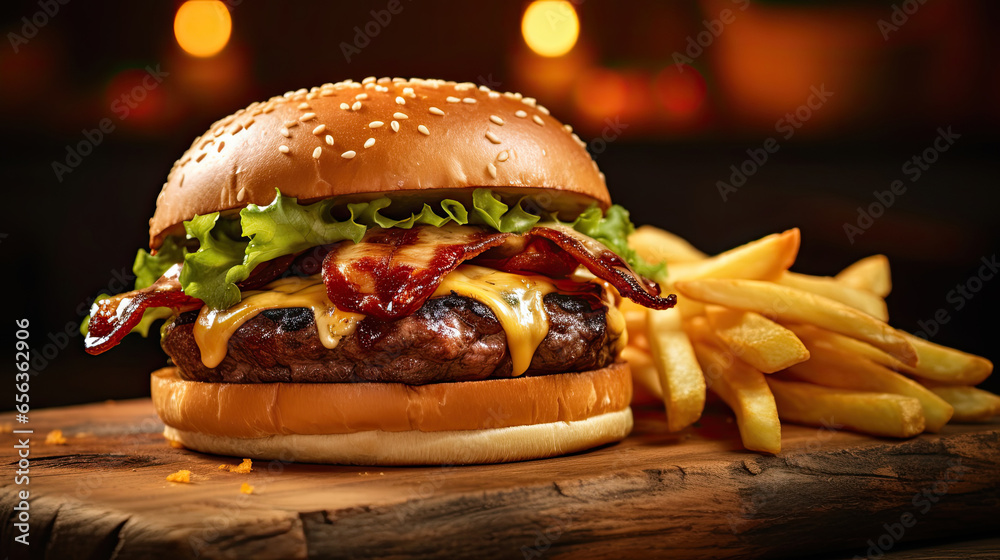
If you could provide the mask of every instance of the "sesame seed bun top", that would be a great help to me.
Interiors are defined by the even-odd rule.
[[[265,206],[274,199],[275,189],[306,202],[332,197],[370,198],[392,192],[403,194],[426,194],[426,189],[450,189],[449,197],[481,186],[512,193],[526,189],[548,189],[545,206],[550,211],[579,209],[595,201],[604,208],[611,202],[603,177],[581,140],[533,99],[513,93],[499,93],[474,84],[412,79],[366,78],[362,83],[349,81],[290,92],[252,105],[220,120],[194,142],[172,168],[157,200],[157,208],[150,222],[150,248],[157,248],[167,235],[181,232],[181,223],[197,215],[243,208],[251,203]]]

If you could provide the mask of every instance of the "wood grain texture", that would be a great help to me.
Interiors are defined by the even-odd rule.
[[[1000,423],[948,427],[941,433],[904,441],[877,439],[844,432],[784,425],[782,454],[764,456],[740,450],[735,426],[725,413],[709,412],[699,426],[679,435],[666,434],[661,410],[636,410],[636,432],[620,444],[566,457],[503,465],[410,468],[338,467],[275,461],[255,462],[253,473],[242,475],[217,469],[221,463],[236,465],[240,460],[170,448],[158,433],[162,428],[147,399],[32,412],[31,556],[67,558],[256,558],[359,557],[592,558],[658,555],[679,558],[782,557],[813,553],[864,554],[869,541],[886,544],[996,530],[1000,516]],[[7,476],[0,483],[1,554],[15,557],[25,551],[11,541],[16,487]],[[66,446],[44,444],[45,433],[59,427],[69,439]],[[192,484],[168,483],[164,477],[180,469],[192,470]],[[899,536],[894,527],[908,514],[916,522]],[[243,481],[256,487],[252,496],[239,493]],[[13,419],[0,414],[0,424]]]

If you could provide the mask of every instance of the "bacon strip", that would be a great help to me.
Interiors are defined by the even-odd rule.
[[[543,237],[552,241],[565,251],[574,257],[594,275],[615,287],[621,295],[645,307],[656,309],[667,309],[676,305],[676,295],[671,294],[664,298],[660,297],[659,285],[639,275],[620,257],[600,242],[566,226],[534,227],[528,234]]]
[[[477,261],[511,271],[567,274],[581,263],[596,276],[612,285],[624,296],[643,306],[659,309],[673,307],[677,296],[659,297],[659,286],[635,273],[621,258],[599,242],[564,226],[537,227],[523,235],[489,232],[476,227],[451,225],[442,228],[418,227],[409,230],[383,229],[369,231],[359,244],[341,244],[326,255],[323,265],[323,275],[329,298],[338,308],[387,320],[393,320],[412,314],[431,296],[444,277],[464,261],[475,258],[491,248],[498,248]],[[518,256],[518,249],[526,250],[525,256]]]
[[[158,307],[169,307],[178,312],[189,311],[204,306],[201,300],[183,294],[178,278],[182,264],[177,264],[172,267],[159,279],[147,288],[121,294],[95,303],[91,315],[85,340],[85,349],[89,354],[96,355],[111,349],[141,321],[144,312],[147,308]]]
[[[407,230],[394,228],[370,230],[359,244],[344,243],[333,249],[324,259],[323,276],[331,302],[340,309],[371,315],[384,320],[392,320],[411,315],[431,296],[445,276],[463,262],[503,243],[511,234],[485,231],[479,228],[452,224],[444,227],[417,227]]]

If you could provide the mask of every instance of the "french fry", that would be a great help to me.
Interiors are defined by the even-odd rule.
[[[621,357],[628,362],[632,375],[634,381],[656,397],[662,399],[662,390],[658,372],[654,364],[653,358],[649,352],[632,345],[628,345],[622,350]]]
[[[877,436],[904,438],[915,436],[925,429],[925,420],[920,403],[915,398],[885,393],[873,393],[829,388],[806,383],[779,380],[773,376],[767,376],[766,381],[773,392],[779,415],[784,420],[795,423],[832,428],[840,427]]]
[[[778,322],[805,323],[814,325],[868,342],[898,358],[901,362],[911,365],[917,364],[917,353],[904,334],[868,315],[833,300],[797,289],[761,281],[733,279],[703,279],[676,283],[675,287],[683,295],[700,301],[759,313],[769,318],[775,318]]]
[[[703,412],[706,395],[706,383],[690,341],[680,326],[680,314],[672,310],[649,310],[648,320],[649,328],[648,334],[654,363],[658,372],[663,399],[666,410],[668,430],[672,432],[680,431],[698,420]]]
[[[817,347],[812,352],[812,358],[806,362],[795,365],[788,370],[795,379],[827,387],[881,393],[890,393],[915,398],[920,402],[925,419],[925,430],[937,433],[952,417],[954,409],[948,402],[917,382],[891,370],[857,355],[827,348]]]
[[[645,225],[637,228],[628,238],[628,244],[644,259],[650,262],[667,262],[668,264],[694,261],[706,258],[706,254],[693,247],[688,241],[674,234],[652,226]]]
[[[908,333],[902,332],[907,341],[915,348],[918,358],[918,362],[915,368],[907,368],[906,372],[921,377],[952,384],[975,385],[986,379],[994,371],[992,362],[984,358],[948,347],[936,344]]]
[[[908,366],[885,352],[867,343],[836,333],[805,324],[787,324],[786,327],[793,331],[809,348],[820,346],[839,350],[864,357],[874,362],[908,375],[949,385],[975,385],[986,379],[992,373],[992,363],[984,358],[925,341],[901,331],[904,337],[910,340],[918,354],[918,364],[914,367]]]
[[[778,276],[792,265],[797,255],[800,243],[800,233],[797,228],[778,234],[773,234],[723,253],[702,260],[678,263],[668,267],[668,283],[691,279],[714,278],[770,279]]]
[[[1000,414],[1000,396],[974,387],[964,386],[942,386],[931,388],[933,392],[953,406],[955,411],[952,421],[962,423],[986,422]]]
[[[884,299],[870,292],[861,289],[855,288],[829,277],[812,276],[791,272],[785,272],[778,278],[777,283],[809,292],[837,301],[868,314],[884,322],[888,322],[888,310]]]
[[[883,255],[874,255],[858,261],[849,266],[836,275],[835,279],[848,286],[870,292],[884,299],[891,291],[891,277],[889,263],[887,257]]]
[[[720,396],[725,403],[734,411],[743,444],[747,449],[771,453],[779,453],[781,446],[781,428],[775,401],[768,386],[764,375],[720,348],[698,339],[694,345],[696,355],[705,372],[705,380],[711,390]]]
[[[647,350],[649,349],[649,345],[647,335],[647,309],[637,304],[626,298],[621,301],[620,309],[625,319],[628,335],[629,345],[634,345]]]
[[[737,310],[716,306],[707,306],[706,316],[716,335],[730,351],[751,366],[764,373],[773,373],[809,359],[810,354],[805,345],[789,330],[757,313]]]

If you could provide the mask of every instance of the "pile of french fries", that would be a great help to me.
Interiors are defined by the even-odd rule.
[[[708,389],[720,397],[734,412],[743,445],[750,450],[777,454],[781,448],[781,422],[850,430],[877,436],[903,438],[940,430],[948,422],[982,422],[1000,414],[1000,396],[973,387],[988,377],[994,368],[989,360],[924,340],[889,326],[885,300],[891,289],[889,264],[882,254],[865,258],[832,277],[811,276],[788,271],[797,257],[801,235],[798,228],[766,237],[711,257],[671,233],[645,225],[630,236],[629,243],[645,260],[668,263],[668,278],[663,290],[678,294],[679,304],[671,310],[650,310],[625,301],[623,308],[628,326],[629,343],[624,352],[637,384],[664,401],[669,431],[681,431],[701,418]]]

